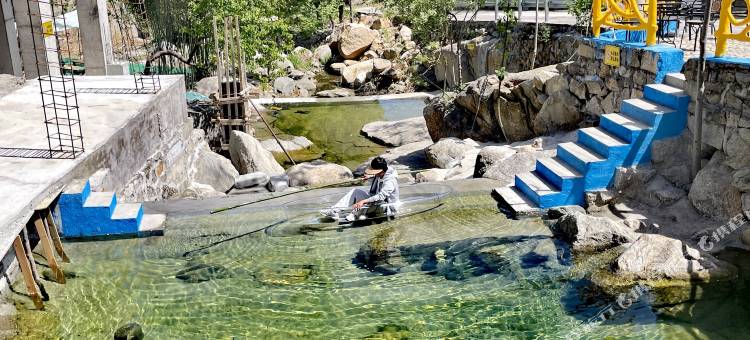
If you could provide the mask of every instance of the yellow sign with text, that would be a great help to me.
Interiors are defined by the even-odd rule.
[[[42,30],[44,35],[47,36],[53,36],[54,34],[53,21],[42,22]]]
[[[620,48],[616,46],[607,45],[606,47],[605,45],[604,63],[609,66],[618,67],[620,66]]]

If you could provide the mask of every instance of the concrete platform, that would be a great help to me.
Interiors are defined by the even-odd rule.
[[[91,77],[81,76],[76,78],[85,153],[73,160],[0,158],[0,217],[0,255],[5,254],[12,245],[12,240],[28,220],[39,203],[58,194],[65,185],[77,178],[87,178],[100,168],[110,168],[110,178],[122,185],[137,172],[151,155],[179,138],[187,117],[184,80],[182,76],[161,76],[162,90],[155,94],[103,94],[100,89],[134,89],[133,76]],[[0,98],[0,147],[37,148],[47,148],[46,135],[38,81],[30,80],[19,90]]]

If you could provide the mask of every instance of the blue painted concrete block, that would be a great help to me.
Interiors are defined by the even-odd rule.
[[[78,238],[96,236],[134,234],[139,233],[139,228],[143,215],[143,209],[141,205],[118,205],[115,193],[108,193],[92,192],[88,181],[71,184],[60,196],[59,207],[61,218],[61,228],[63,236],[67,238],[73,237]]]

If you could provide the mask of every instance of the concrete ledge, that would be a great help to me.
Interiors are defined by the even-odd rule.
[[[0,162],[0,190],[4,193],[0,200],[0,253],[6,254],[12,245],[13,236],[17,234],[29,219],[38,203],[58,193],[64,185],[76,178],[87,178],[100,168],[109,168],[111,178],[119,185],[125,184],[143,165],[152,154],[182,138],[184,121],[188,119],[183,76],[161,76],[162,90],[156,94],[79,94],[78,98],[86,153],[74,160],[2,158]],[[0,139],[3,147],[20,147],[45,148],[46,144],[38,81],[32,80],[20,89],[0,99]],[[77,88],[134,88],[133,76],[99,77],[76,77]]]

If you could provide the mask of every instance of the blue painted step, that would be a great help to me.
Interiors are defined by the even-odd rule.
[[[651,161],[651,144],[655,140],[679,135],[687,125],[687,110],[690,100],[684,90],[666,84],[651,84],[644,87],[644,99],[629,99],[622,102],[620,113],[602,115],[599,127],[584,128],[578,131],[578,141],[574,143],[564,143],[557,145],[557,157],[538,160],[533,172],[516,175],[513,188],[496,188],[494,192],[509,209],[530,211],[572,204],[583,205],[585,192],[603,190],[611,185],[617,168],[635,166]],[[680,84],[681,75],[668,75],[671,84]]]
[[[67,186],[61,195],[59,204],[62,222],[62,233],[64,237],[83,237],[130,234],[137,234],[144,216],[142,204],[124,203],[118,204],[115,194],[111,192],[92,192],[89,180],[78,180]]]

